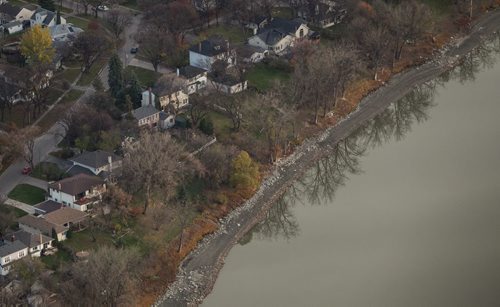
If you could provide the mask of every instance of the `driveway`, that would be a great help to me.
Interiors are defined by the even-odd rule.
[[[17,201],[11,199],[7,199],[5,202],[5,204],[22,210],[28,213],[29,214],[34,214],[35,212],[35,210],[33,206]]]

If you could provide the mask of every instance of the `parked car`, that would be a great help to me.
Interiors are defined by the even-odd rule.
[[[130,53],[132,54],[136,54],[138,51],[138,47],[134,47],[130,49]]]
[[[32,170],[31,167],[27,166],[25,166],[22,170],[22,174],[25,175],[26,175],[30,174]]]
[[[97,7],[97,10],[102,11],[107,11],[110,9],[105,5],[101,5]]]

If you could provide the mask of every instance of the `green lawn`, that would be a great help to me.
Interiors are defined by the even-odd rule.
[[[101,57],[101,58],[95,61],[89,70],[82,74],[81,78],[80,79],[77,83],[77,85],[86,86],[90,85],[96,77],[101,69],[105,66],[108,60],[107,58]]]
[[[48,269],[53,270],[57,270],[61,264],[66,262],[70,262],[72,258],[69,252],[65,251],[66,250],[59,249],[56,254],[48,256],[45,256],[41,257],[41,261],[45,264]]]
[[[84,250],[88,251],[104,245],[108,245],[109,246],[113,245],[113,239],[110,232],[106,231],[96,230],[94,232],[97,241],[93,242],[91,233],[89,229],[78,232],[73,232],[70,238],[63,242],[64,246],[69,247],[74,253]]]
[[[440,14],[444,14],[450,12],[451,7],[452,9],[453,0],[423,0],[421,1],[429,5],[435,13]]]
[[[293,10],[291,8],[285,7],[277,7],[272,10],[272,16],[284,19],[291,19],[295,17],[293,14]]]
[[[18,184],[8,195],[8,197],[14,200],[16,200],[30,205],[34,205],[39,203],[45,200],[46,191],[37,187],[27,184]]]
[[[240,43],[245,42],[247,38],[251,35],[251,32],[245,32],[242,28],[234,26],[222,25],[218,25],[220,26],[211,27],[208,29],[201,32],[199,36],[201,39],[205,39],[211,36],[220,35],[228,40],[232,43]]]
[[[46,114],[44,118],[42,118],[38,124],[44,131],[49,129],[54,124],[63,117],[65,113],[73,104],[83,93],[82,91],[72,89],[68,92],[58,104]]]
[[[13,212],[17,218],[21,217],[28,214],[28,213],[22,210],[11,206],[5,205],[0,205],[0,213],[7,214]]]
[[[228,138],[232,131],[232,123],[231,119],[226,116],[222,114],[217,112],[212,111],[207,115],[213,123],[214,127],[214,132],[218,139],[224,139]]]
[[[253,67],[246,73],[246,77],[248,81],[250,86],[254,86],[259,90],[264,91],[270,88],[274,80],[278,80],[285,81],[289,79],[290,75],[288,72],[271,67],[266,64],[260,63]]]
[[[127,66],[125,69],[126,72],[134,72],[136,75],[141,85],[141,86],[146,87],[153,86],[161,76],[163,74],[149,70],[143,68],[132,66]]]
[[[70,23],[82,29],[86,30],[90,21],[89,19],[79,17],[71,16],[66,18],[67,23]]]
[[[80,67],[76,68],[69,68],[65,69],[56,76],[56,80],[64,80],[70,83],[73,83],[76,79],[80,73]]]

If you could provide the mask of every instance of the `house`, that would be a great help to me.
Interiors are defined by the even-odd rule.
[[[269,51],[260,47],[253,46],[249,45],[242,45],[237,48],[237,51],[238,59],[245,63],[257,63],[262,61],[269,53]]]
[[[4,3],[0,5],[0,24],[2,25],[9,22],[14,21],[21,21],[19,22],[29,21],[34,12],[32,5],[28,5],[23,7],[12,5],[8,3]]]
[[[166,130],[167,129],[172,128],[175,124],[175,118],[176,118],[174,114],[169,113],[162,111],[160,113],[159,125],[160,129]]]
[[[141,106],[154,105],[155,105],[156,101],[156,95],[153,93],[151,88],[150,88],[147,90],[142,92],[142,95]]]
[[[100,202],[101,195],[106,191],[106,185],[103,179],[96,176],[92,176],[85,174],[78,174],[78,175],[60,180],[49,184],[49,195],[48,199],[58,202],[77,210],[82,211],[86,211],[92,207],[92,205]]]
[[[248,39],[248,44],[252,46],[261,48],[278,55],[286,54],[297,40],[306,38],[310,35],[310,31],[305,22],[301,19],[288,20],[279,18],[274,18],[262,29],[259,30],[257,34]]]
[[[57,13],[53,12],[50,11],[43,8],[39,8],[35,10],[31,16],[30,20],[31,22],[31,26],[38,25],[42,26],[43,27],[51,27],[57,25]],[[60,24],[63,25],[67,23],[65,18],[61,16],[59,16],[60,20]]]
[[[1,27],[4,33],[9,34],[13,34],[21,31],[24,29],[22,21],[15,20],[10,22],[9,22],[2,25]]]
[[[86,220],[88,216],[85,212],[73,209],[69,207],[63,207],[57,210],[56,210],[44,215],[43,218],[48,222],[61,227],[71,228],[75,226],[79,228],[80,224]]]
[[[174,75],[172,76],[164,76],[159,79],[155,87],[155,91],[159,101],[161,109],[165,111],[169,108],[173,108],[172,112],[176,112],[189,104],[189,98],[188,94],[185,90],[185,80]]]
[[[49,27],[50,34],[53,41],[64,42],[66,42],[74,39],[81,33],[85,31],[81,29],[81,28],[73,26],[72,24],[68,24],[64,23],[65,24],[57,24]]]
[[[185,87],[188,95],[195,93],[205,88],[207,83],[207,71],[204,69],[189,65],[181,68],[177,68],[177,76],[185,80]]]
[[[28,254],[33,257],[40,257],[45,250],[52,249],[52,243],[54,239],[40,233],[36,234],[22,230],[17,231],[12,234],[17,240],[21,241],[24,245],[28,247]]]
[[[108,152],[101,150],[96,150],[98,151],[86,152],[81,154],[69,160],[73,162],[73,166],[77,166],[81,167],[90,171],[95,175],[99,175],[104,172],[106,173],[110,173],[122,167],[122,157],[116,155],[116,154]]]
[[[16,237],[12,237],[8,239],[0,238],[0,275],[4,276],[8,274],[11,268],[11,264],[17,260],[22,258],[28,255],[28,247],[20,241],[14,238]]]
[[[309,4],[303,5],[298,9],[297,13],[299,17],[305,20],[312,25],[318,27],[323,28],[327,28],[340,23],[343,20],[347,13],[347,10],[339,6],[337,2],[329,0],[321,0],[313,4]]]
[[[231,48],[228,41],[224,39],[217,37],[213,37],[206,40],[202,41],[197,44],[190,47],[189,52],[189,62],[191,66],[197,67],[206,70],[210,71],[213,63],[218,60],[226,61],[230,66],[236,64],[236,52],[234,48]]]
[[[32,215],[26,215],[18,219],[19,228],[25,231],[30,233],[37,234],[41,233],[44,235],[49,236],[58,240],[58,241],[62,241],[66,240],[67,232],[70,228],[58,225],[57,225],[47,221],[42,217],[36,217]]]
[[[44,215],[59,209],[63,207],[63,204],[50,200],[46,200],[42,202],[33,206],[35,210],[35,215]]]
[[[253,35],[256,35],[259,30],[259,29],[263,29],[268,23],[269,22],[269,18],[264,16],[255,16],[251,21],[245,24],[245,27],[252,30],[253,31]]]
[[[248,85],[248,81],[246,80],[239,80],[230,76],[227,77],[222,80],[214,81],[212,81],[212,82],[214,86],[217,90],[226,94],[235,94],[243,91],[247,89]]]
[[[132,115],[137,121],[139,127],[156,127],[158,123],[160,111],[159,111],[152,105],[145,105],[147,106],[142,106],[132,111]]]

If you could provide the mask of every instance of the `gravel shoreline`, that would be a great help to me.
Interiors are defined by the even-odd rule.
[[[297,179],[316,161],[329,154],[338,142],[347,137],[356,129],[383,111],[393,102],[403,97],[416,86],[430,81],[456,66],[461,58],[470,52],[482,42],[486,36],[493,34],[500,29],[500,9],[486,14],[477,22],[468,35],[455,40],[446,47],[440,50],[434,59],[422,65],[405,71],[392,77],[386,84],[363,99],[356,110],[337,124],[327,129],[318,136],[307,140],[296,149],[294,153],[274,166],[272,173],[268,176],[254,196],[219,222],[220,224],[218,231],[205,237],[198,245],[196,249],[188,255],[179,268],[176,280],[157,301],[153,306],[197,306],[212,290],[219,272],[223,265],[225,258],[234,244],[257,223],[263,218],[267,210],[287,189]]]

